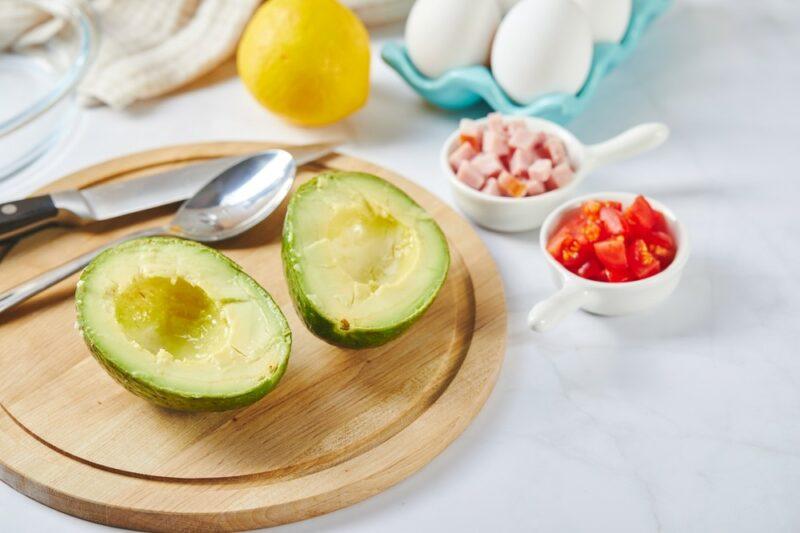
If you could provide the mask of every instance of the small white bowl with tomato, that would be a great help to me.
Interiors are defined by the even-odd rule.
[[[601,166],[632,157],[662,144],[669,136],[669,127],[660,123],[641,124],[601,143],[586,146],[566,129],[551,121],[534,117],[514,117],[493,113],[479,120],[464,119],[458,129],[449,136],[440,153],[441,168],[447,177],[459,208],[479,225],[492,230],[504,232],[519,232],[539,228],[547,216],[564,201],[571,197],[589,172]]]
[[[542,226],[540,244],[559,291],[531,309],[528,319],[529,327],[536,331],[546,331],[578,308],[599,315],[613,316],[630,314],[645,310],[664,301],[677,287],[690,253],[690,244],[685,228],[668,208],[656,200],[632,193],[606,192],[594,193],[571,200],[551,213]]]

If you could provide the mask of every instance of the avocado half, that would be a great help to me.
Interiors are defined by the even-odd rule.
[[[367,348],[384,344],[407,330],[431,305],[445,281],[451,260],[445,235],[429,214],[400,189],[375,175],[351,172],[333,172],[319,175],[300,187],[290,201],[283,230],[282,259],[289,290],[298,313],[312,333],[331,344],[351,348]]]
[[[113,378],[134,394],[166,408],[191,411],[219,411],[241,407],[257,401],[275,387],[286,369],[291,347],[291,333],[286,319],[268,292],[232,261],[215,250],[195,242],[175,238],[153,237],[128,241],[102,253],[82,272],[76,292],[77,322],[83,338],[95,357]]]

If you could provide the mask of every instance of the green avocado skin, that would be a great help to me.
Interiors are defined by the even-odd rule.
[[[92,341],[86,340],[87,345],[97,361],[101,364],[111,377],[130,392],[158,406],[173,410],[192,412],[210,412],[231,410],[247,406],[261,399],[277,385],[285,370],[286,364],[281,365],[274,377],[244,394],[225,397],[194,397],[183,395],[175,391],[168,391],[154,387],[146,381],[135,378],[104,357],[102,352]]]
[[[94,357],[114,380],[130,392],[158,406],[178,411],[205,412],[224,411],[244,407],[259,400],[276,387],[285,372],[291,350],[292,338],[288,323],[269,293],[242,270],[240,266],[218,251],[193,241],[172,237],[147,237],[126,242],[103,252],[88,265],[81,275],[76,294],[77,322],[84,340]],[[95,342],[96,336],[93,329],[84,316],[83,305],[87,282],[93,270],[97,268],[112,254],[119,253],[128,247],[153,245],[157,246],[172,244],[194,247],[212,255],[232,269],[244,275],[245,279],[259,292],[273,304],[285,326],[286,355],[270,379],[242,394],[229,396],[189,396],[177,391],[169,390],[133,375],[106,357],[103,348]]]
[[[357,172],[328,172],[317,176],[301,186],[292,198],[288,207],[283,229],[281,254],[288,288],[296,311],[308,329],[317,337],[328,343],[339,347],[353,349],[362,349],[380,346],[400,336],[416,322],[432,304],[444,283],[444,278],[439,286],[433,288],[425,301],[412,315],[388,328],[376,329],[365,329],[353,328],[344,330],[338,322],[326,316],[306,295],[298,278],[298,270],[302,264],[302,259],[294,250],[293,244],[294,236],[293,219],[299,215],[296,201],[301,195],[314,189],[318,179],[345,179],[355,177],[377,180],[386,183],[383,179],[370,174]],[[442,241],[446,258],[445,272],[449,271],[450,259],[446,238],[440,228],[436,225]],[[395,191],[417,205],[408,195],[398,188],[392,186]]]

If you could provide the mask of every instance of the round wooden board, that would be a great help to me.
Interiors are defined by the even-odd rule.
[[[288,370],[277,390],[246,409],[226,413],[186,414],[156,408],[123,390],[96,364],[74,328],[74,276],[1,317],[0,334],[0,476],[14,488],[51,507],[93,521],[136,529],[175,531],[251,529],[295,521],[350,505],[393,485],[425,465],[459,435],[480,409],[494,385],[505,351],[506,315],[502,284],[489,253],[469,225],[453,211],[423,189],[382,168],[349,156],[333,155],[299,170],[298,184],[327,169],[359,170],[374,173],[400,186],[432,214],[448,236],[453,261],[446,283],[432,307],[404,336],[382,347],[359,351],[334,348],[310,335],[294,312],[283,277],[279,253],[284,207],[259,226],[219,247],[269,290],[286,314],[295,337]],[[107,223],[76,229],[51,228],[19,242],[0,263],[2,290],[127,232],[167,218],[174,208],[166,208]],[[123,180],[214,157],[246,153],[274,146],[262,143],[208,143],[160,149],[120,158],[78,172],[50,185],[49,190],[89,186],[111,180]]]

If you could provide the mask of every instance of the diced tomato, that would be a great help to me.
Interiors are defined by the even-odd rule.
[[[638,229],[646,232],[651,231],[656,223],[656,217],[655,212],[647,201],[643,196],[639,195],[629,207],[625,210],[625,215],[629,222]]]
[[[627,269],[621,270],[617,270],[605,268],[607,269],[603,269],[601,280],[605,281],[615,283],[631,281],[633,279],[630,273]]]
[[[597,219],[602,206],[601,202],[593,200],[589,200],[591,201],[584,202],[581,207],[582,215],[590,219]]]
[[[576,273],[583,278],[598,281],[603,280],[603,266],[597,259],[590,257],[584,264],[579,267]]]
[[[627,223],[623,217],[621,211],[609,206],[603,206],[599,212],[599,218],[602,223],[604,228],[609,235],[625,235],[628,231]]]
[[[643,279],[651,276],[661,271],[661,265],[659,261],[650,251],[646,242],[642,239],[636,239],[628,248],[627,252],[629,265],[632,273],[638,279]]]
[[[590,245],[584,241],[570,236],[563,241],[560,256],[556,258],[567,268],[576,268],[583,264],[590,255]]]
[[[615,201],[595,200],[584,202],[580,207],[563,218],[560,227],[549,241],[547,247],[548,252],[570,271],[586,279],[608,282],[623,282],[646,278],[656,274],[668,266],[675,258],[677,247],[673,237],[669,232],[666,220],[663,214],[653,209],[644,197],[640,196],[624,211],[621,204]]]
[[[584,219],[580,210],[577,210],[565,216],[562,220],[562,228],[567,228],[573,235],[577,236],[581,234],[580,227],[584,220]]]
[[[553,257],[569,269],[577,268],[582,264],[590,254],[590,245],[583,235],[579,226],[580,222],[580,218],[576,216],[568,217],[564,224],[551,238],[548,243],[547,250]]]
[[[655,222],[653,228],[654,231],[668,232],[668,227],[665,216],[662,212],[654,210],[653,212],[655,217]]]
[[[548,243],[547,248],[548,251],[554,258],[559,259],[564,242],[568,238],[572,236],[571,230],[568,226],[564,225],[551,237]]]
[[[676,248],[674,240],[668,233],[661,231],[654,231],[648,235],[645,239],[649,251],[660,261],[662,268],[666,268],[673,260],[676,254]]]
[[[628,268],[628,260],[626,254],[624,238],[619,237],[618,237],[594,243],[593,247],[598,259],[606,268],[614,270],[623,270]]]
[[[586,240],[587,242],[592,243],[599,241],[603,235],[603,231],[601,225],[596,222],[589,220],[583,222],[580,226],[580,230],[582,235]]]
[[[655,242],[659,242],[666,247],[675,249],[676,247],[675,241],[673,237],[669,233],[661,231],[654,231],[651,235]]]

